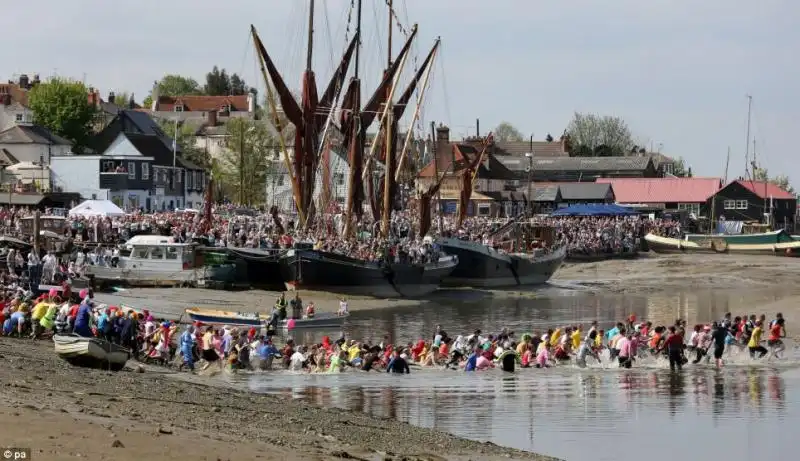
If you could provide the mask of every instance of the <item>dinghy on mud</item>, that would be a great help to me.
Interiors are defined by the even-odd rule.
[[[58,334],[53,336],[55,351],[61,358],[74,365],[95,368],[109,368],[114,371],[118,371],[122,369],[130,357],[130,351],[126,348],[114,344],[99,338],[90,338],[77,335],[64,335]]]
[[[257,313],[236,312],[217,310],[209,310],[197,308],[190,308],[185,310],[186,314],[194,321],[206,324],[227,325],[245,327],[263,327],[270,322],[270,315]],[[347,314],[339,315],[336,313],[316,313],[314,317],[310,318],[302,318],[294,319],[294,328],[337,328],[342,326],[348,316]],[[278,327],[284,329],[288,329],[290,319],[286,319],[278,322]]]
[[[719,253],[765,255],[785,256],[794,257],[800,256],[800,241],[795,241],[763,243],[733,243],[735,241],[712,235],[704,240],[689,240],[663,237],[649,233],[644,237],[651,250],[657,253]]]

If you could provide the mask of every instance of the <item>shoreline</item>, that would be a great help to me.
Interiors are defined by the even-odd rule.
[[[394,299],[348,296],[348,311],[354,312],[405,307],[416,307],[433,302],[477,302],[482,300],[515,297],[531,298],[550,295],[545,290],[562,289],[589,296],[599,294],[646,294],[711,290],[728,290],[735,292],[758,290],[778,290],[790,294],[800,294],[800,288],[794,288],[795,282],[800,276],[800,259],[757,255],[734,258],[729,255],[653,254],[631,260],[608,260],[597,262],[563,264],[547,285],[527,288],[521,287],[493,290],[464,288],[442,289],[426,297],[417,299]],[[243,312],[269,312],[281,292],[260,290],[227,291],[201,288],[133,288],[117,293],[96,293],[97,302],[112,305],[124,304],[138,310],[148,309],[156,316],[171,320],[187,320],[183,314],[186,308],[195,307]],[[340,294],[303,290],[299,292],[304,303],[314,301],[318,312],[337,312]],[[289,298],[292,292],[286,292]]]
[[[5,383],[0,389],[0,413],[16,423],[3,429],[6,444],[34,448],[34,457],[48,459],[79,456],[86,459],[151,460],[190,456],[197,459],[270,459],[291,461],[348,459],[373,460],[465,461],[469,459],[555,461],[555,458],[460,438],[446,433],[361,413],[320,407],[271,395],[246,392],[184,374],[153,367],[142,373],[127,369],[118,373],[73,367],[60,359],[53,351],[51,341],[0,338],[0,356],[8,365],[0,369],[0,378]]]

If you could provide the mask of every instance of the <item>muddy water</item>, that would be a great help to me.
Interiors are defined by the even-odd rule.
[[[677,455],[689,459],[726,459],[779,458],[793,450],[795,432],[800,422],[800,354],[792,347],[789,360],[754,364],[742,355],[731,355],[728,366],[720,372],[706,365],[690,366],[681,373],[671,373],[661,361],[642,361],[631,371],[597,366],[583,370],[567,367],[544,370],[521,370],[511,376],[495,370],[471,375],[456,371],[413,369],[410,376],[354,372],[332,375],[276,373],[236,376],[233,381],[256,392],[276,393],[322,405],[364,412],[450,432],[469,438],[538,452],[570,460],[618,460],[621,453],[638,453],[652,461],[673,459]],[[719,293],[714,291],[660,295],[591,295],[577,286],[551,287],[525,299],[501,298],[473,301],[467,297],[435,305],[354,313],[345,331],[349,337],[379,342],[386,335],[395,344],[429,337],[438,323],[452,336],[480,328],[488,335],[506,326],[520,333],[573,323],[587,323],[596,319],[606,326],[633,313],[657,324],[671,323],[676,318],[687,318],[690,324],[721,318],[728,310],[736,315],[762,312],[758,306],[773,305],[788,293],[775,290]],[[303,342],[317,341],[322,334],[337,336],[341,332],[294,332],[294,337]],[[798,320],[788,313],[790,330]]]

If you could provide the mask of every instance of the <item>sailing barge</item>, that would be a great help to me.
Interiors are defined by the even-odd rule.
[[[349,170],[343,232],[345,238],[352,236],[355,222],[362,217],[364,199],[368,198],[375,219],[381,222],[381,232],[384,238],[392,240],[390,222],[398,190],[397,183],[411,133],[406,138],[406,148],[397,156],[398,123],[421,81],[414,118],[419,117],[419,107],[439,44],[438,40],[404,92],[394,102],[394,93],[418,29],[414,25],[397,57],[392,61],[391,33],[388,46],[389,61],[379,85],[363,107],[361,103],[361,83],[359,75],[361,24],[361,0],[356,3],[356,31],[322,97],[318,98],[312,63],[314,13],[314,0],[310,0],[306,69],[302,81],[302,101],[298,103],[288,88],[254,29],[252,33],[267,89],[267,97],[279,135],[285,165],[289,171],[295,204],[301,226],[307,227],[315,220],[314,181],[321,163],[323,177],[329,176],[327,161],[320,161],[326,138],[350,63],[354,60],[353,75],[342,98],[338,127],[343,139],[341,146],[346,148]],[[293,249],[280,258],[281,273],[288,289],[299,288],[344,293],[357,293],[380,297],[409,297],[422,296],[437,289],[443,277],[449,274],[457,264],[457,258],[445,256],[422,265],[404,261],[368,261],[338,254],[310,249]],[[272,87],[289,122],[295,126],[294,158],[290,158],[287,151]],[[379,114],[381,127],[365,158],[365,142],[368,130]],[[375,192],[373,165],[383,164],[382,191]],[[390,31],[394,13],[389,2]]]

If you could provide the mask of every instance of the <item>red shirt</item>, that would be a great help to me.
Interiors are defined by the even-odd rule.
[[[71,306],[68,315],[69,317],[74,318],[76,317],[79,309],[79,305],[75,304]]]
[[[781,333],[781,326],[777,324],[774,324],[770,329],[770,333],[769,340],[776,340],[780,339]]]
[[[663,347],[669,351],[680,350],[683,344],[683,338],[678,334],[670,334],[666,339]]]

